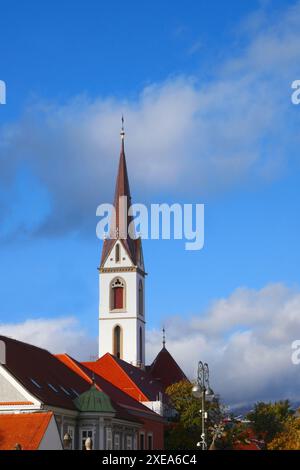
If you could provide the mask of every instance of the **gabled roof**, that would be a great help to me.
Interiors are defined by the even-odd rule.
[[[136,367],[108,353],[103,356],[94,362],[84,362],[83,364],[93,371],[109,381],[135,399],[139,401],[157,401],[159,395],[162,391],[162,387],[160,383],[156,382],[146,371]]]
[[[133,416],[138,420],[143,417],[148,420],[163,421],[161,417],[138,401],[127,394],[116,386],[109,380],[103,377],[95,370],[93,374],[90,368],[85,365],[87,363],[80,363],[66,354],[62,354],[57,357],[74,371],[86,379],[90,383],[94,382],[99,388],[111,398],[113,407],[127,413],[131,420]]]
[[[19,341],[4,336],[0,336],[0,340],[4,341],[6,348],[6,364],[1,366],[6,370],[32,395],[45,404],[62,408],[76,410],[73,400],[79,395],[89,388],[85,380],[71,370],[48,351],[44,349]]]
[[[20,444],[23,450],[37,450],[44,436],[53,415],[53,412],[35,412],[37,413],[4,414],[0,414],[0,450],[13,450],[16,444]]]
[[[147,368],[149,375],[154,379],[158,381],[162,384],[164,390],[170,385],[171,385],[182,380],[188,380],[184,373],[172,356],[169,352],[164,346],[158,354],[154,360],[150,367]]]
[[[127,197],[127,209],[131,206],[131,198],[125,153],[124,146],[124,133],[122,130],[121,134],[122,138],[121,143],[121,147],[118,171],[117,175],[114,200],[114,205],[116,218],[112,223],[110,235],[110,238],[104,240],[103,245],[100,267],[102,268],[117,239],[119,239],[125,249],[133,264],[137,265],[140,247],[140,243],[136,240],[130,237],[128,233],[128,228],[133,219],[132,216],[128,216],[128,209],[125,216],[125,220],[120,219],[120,198],[124,196]]]
[[[0,336],[0,340],[4,341],[6,346],[6,364],[1,366],[6,370],[32,395],[48,406],[56,407],[78,411],[74,400],[80,395],[88,390],[93,382],[90,371],[82,366],[76,361],[69,356],[63,355],[56,357],[46,350],[4,336]],[[98,380],[95,384],[110,397],[113,407],[116,411],[115,417],[134,422],[138,422],[138,419],[132,416],[127,412],[126,405],[126,401],[122,400],[118,395],[119,390],[112,386]],[[141,405],[132,399],[134,403],[131,407],[132,409],[136,403],[139,412]],[[114,397],[121,402],[121,406],[114,402]],[[106,389],[101,389],[103,384]],[[66,357],[66,360],[60,360]]]

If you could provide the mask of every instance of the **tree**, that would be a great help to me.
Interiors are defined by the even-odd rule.
[[[192,390],[193,384],[188,381],[181,381],[168,387],[165,393],[169,396],[171,407],[176,410],[176,415],[168,427],[166,432],[165,441],[165,445],[167,449],[195,449],[196,443],[200,440],[201,430],[201,405],[200,400],[195,398],[192,394]],[[221,412],[218,400],[212,402],[206,402],[206,410],[208,414],[208,418],[206,422],[206,429],[221,420]]]
[[[300,419],[298,418],[290,417],[285,421],[282,432],[276,435],[272,441],[267,446],[268,450],[300,450]]]
[[[254,405],[254,410],[247,415],[247,418],[251,421],[253,429],[257,436],[259,438],[264,440],[266,444],[270,443],[275,437],[277,435],[283,431],[285,423],[294,413],[290,406],[289,400],[272,403],[259,402]]]

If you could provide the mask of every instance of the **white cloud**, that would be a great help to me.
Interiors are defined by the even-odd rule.
[[[167,347],[190,377],[195,377],[198,360],[207,361],[210,365],[212,385],[227,403],[238,405],[248,404],[260,399],[264,400],[286,398],[300,401],[300,369],[291,362],[292,349],[290,344],[300,336],[300,291],[280,284],[271,284],[260,290],[241,288],[234,291],[228,298],[215,301],[204,315],[188,319],[170,318],[165,321],[167,328]],[[152,330],[149,336],[149,352],[152,359],[161,343],[161,333]]]
[[[168,317],[165,321],[167,336],[167,348],[190,378],[195,377],[198,360],[209,362],[211,377],[211,384],[225,402],[234,405],[250,404],[258,400],[271,400],[287,398],[300,401],[300,366],[293,365],[291,359],[292,351],[291,344],[296,339],[300,339],[300,290],[286,287],[282,284],[271,284],[259,290],[243,288],[237,289],[227,298],[216,300],[204,314],[190,318]],[[54,353],[67,352],[77,359],[88,360],[97,350],[96,338],[91,338],[74,318],[29,320],[18,324],[0,324],[0,334],[12,337],[47,349]],[[147,331],[147,358],[149,364],[161,348],[161,332],[157,330]]]
[[[73,317],[60,317],[62,318],[44,319],[30,319],[20,323],[12,323],[0,324],[0,335],[7,336],[48,350],[53,353],[67,353],[78,359],[85,360],[90,360],[90,356],[94,356],[97,351],[97,343],[95,338],[89,337],[86,331],[82,329],[78,321]]]
[[[290,85],[297,76],[300,53],[300,2],[270,20],[262,15],[252,28],[246,45],[243,49],[232,50],[229,58],[216,65],[209,82],[195,77],[176,77],[148,86],[134,99],[121,100],[102,97],[93,100],[83,96],[77,97],[63,105],[40,102],[28,107],[20,121],[0,129],[0,175],[3,185],[9,186],[19,166],[26,162],[40,182],[47,188],[53,200],[52,212],[43,229],[56,232],[83,228],[88,219],[94,222],[95,208],[99,203],[111,201],[113,192],[112,184],[116,170],[119,143],[117,135],[121,113],[125,113],[127,136],[126,146],[131,180],[134,184],[134,199],[139,202],[167,192],[177,199],[185,195],[191,195],[199,201],[213,192],[228,190],[251,181],[256,183],[275,178],[282,174],[293,155],[297,134],[293,130],[295,114],[291,112]]]

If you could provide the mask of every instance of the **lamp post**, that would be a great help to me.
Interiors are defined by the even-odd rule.
[[[205,410],[205,399],[212,399],[214,395],[212,390],[209,384],[209,368],[207,363],[202,363],[202,361],[199,361],[198,366],[197,380],[197,384],[192,387],[192,393],[195,398],[201,399],[201,441],[196,445],[201,446],[201,450],[207,450],[207,446],[205,425],[205,421],[207,417],[207,414]]]

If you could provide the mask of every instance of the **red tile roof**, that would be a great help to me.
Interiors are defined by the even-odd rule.
[[[59,355],[56,357],[46,350],[6,337],[0,335],[0,340],[4,341],[6,346],[6,364],[2,366],[24,386],[26,390],[43,403],[47,405],[67,409],[77,410],[73,400],[79,395],[88,390],[93,381],[91,371],[69,356],[67,355]],[[113,406],[116,410],[116,417],[135,422],[139,422],[139,414],[144,415],[146,412],[150,418],[157,415],[141,404],[129,397],[107,381],[97,376],[95,381],[98,387],[111,398]],[[129,414],[128,409],[135,411]]]
[[[162,387],[161,384],[154,380],[146,371],[136,367],[108,353],[107,353],[96,361],[92,362],[83,362],[84,365],[112,383],[117,387],[132,397],[139,401],[156,401],[159,395],[162,391]]]
[[[261,450],[257,444],[254,442],[250,441],[247,443],[238,443],[234,445],[234,450],[241,450],[252,451],[256,451]]]
[[[13,450],[16,444],[20,444],[23,450],[37,450],[43,438],[53,415],[53,412],[39,412],[35,413],[7,414],[0,414],[0,450]]]
[[[188,380],[184,373],[172,356],[164,346],[154,360],[150,367],[147,369],[150,376],[154,379],[161,382],[164,390],[170,385],[183,380]]]
[[[33,405],[33,402],[27,401],[22,401],[10,402],[0,401],[0,407],[3,406],[7,406],[5,405],[12,406],[29,405]]]
[[[93,375],[91,370],[84,364],[79,362],[64,353],[63,355],[58,355],[58,358],[74,371],[82,376],[86,376],[86,380],[91,380],[92,375],[93,377],[94,383],[105,393],[111,398],[114,407],[117,406],[119,410],[122,410],[127,412],[139,419],[141,418],[145,418],[149,420],[159,421],[163,421],[162,418],[138,401],[117,387],[107,379],[98,374],[95,370]]]
[[[251,426],[248,426],[243,433],[243,439],[239,441],[237,441],[234,445],[234,450],[256,450],[254,451],[261,450],[261,448],[262,442],[258,440],[256,435],[253,430]]]

